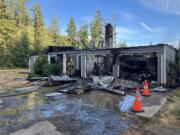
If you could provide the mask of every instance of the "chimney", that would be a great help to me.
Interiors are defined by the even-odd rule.
[[[105,48],[113,48],[113,27],[109,22],[105,27]]]

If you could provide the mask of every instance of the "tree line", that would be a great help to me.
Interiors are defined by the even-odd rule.
[[[104,37],[104,23],[103,18],[100,11],[97,11],[93,20],[90,24],[83,24],[78,30],[74,19],[72,15],[67,26],[66,35],[61,34],[61,30],[59,21],[56,16],[52,16],[50,27],[45,24],[41,6],[39,3],[34,3],[31,8],[27,6],[27,0],[0,0],[0,68],[13,67],[27,67],[28,63],[28,58],[32,53],[36,53],[36,54],[40,52],[44,49],[51,45],[73,45],[81,49],[91,46],[96,47],[101,47],[101,42]]]

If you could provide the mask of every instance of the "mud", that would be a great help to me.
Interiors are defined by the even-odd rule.
[[[35,92],[20,96],[2,98],[2,108],[0,108],[0,134],[5,135],[28,127],[38,122],[47,120],[53,124],[57,129],[61,133],[69,135],[75,134],[84,135],[84,134],[89,135],[97,135],[102,134],[107,135],[111,134],[115,135],[119,135],[124,130],[129,128],[133,125],[133,121],[125,118],[120,115],[118,109],[118,104],[122,97],[118,95],[113,94],[100,91],[93,91],[80,95],[71,95],[63,94],[58,96],[52,97],[46,97],[45,94],[52,92],[54,88],[43,88]]]
[[[29,81],[26,80],[26,79],[28,75],[26,72],[28,71],[24,69],[18,69],[16,70],[0,70],[0,92],[1,94],[1,90],[14,90],[14,88],[29,86]]]

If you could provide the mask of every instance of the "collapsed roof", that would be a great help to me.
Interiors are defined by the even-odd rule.
[[[78,49],[76,47],[72,46],[49,46],[47,49],[48,54],[49,53],[54,52],[59,52],[72,51],[77,51]]]

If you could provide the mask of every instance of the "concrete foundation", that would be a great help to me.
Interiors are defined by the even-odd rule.
[[[135,113],[139,116],[147,117],[149,118],[153,117],[157,112],[158,114],[158,112],[166,102],[169,95],[168,93],[154,93],[149,97],[142,97],[142,101],[144,112],[140,113]]]

